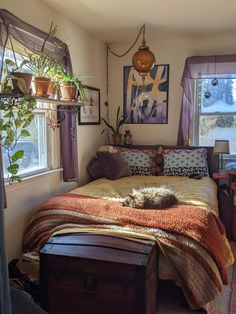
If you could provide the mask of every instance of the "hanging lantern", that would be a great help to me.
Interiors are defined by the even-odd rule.
[[[146,45],[145,34],[145,25],[143,25],[143,36],[142,45],[140,46],[139,47],[138,51],[134,54],[132,60],[132,64],[135,70],[142,76],[142,79],[144,82],[145,78],[150,71],[153,66],[154,66],[156,61],[155,58],[154,54],[150,51],[148,46]]]
[[[132,59],[132,64],[136,71],[142,76],[146,76],[153,66],[154,66],[155,62],[155,58],[154,54],[150,51],[148,46],[144,43],[142,43],[142,44],[139,48],[139,49],[134,55]]]

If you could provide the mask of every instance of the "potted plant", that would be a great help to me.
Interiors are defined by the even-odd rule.
[[[5,165],[7,170],[9,174],[9,182],[10,184],[16,181],[20,183],[21,179],[17,174],[19,170],[19,166],[20,160],[24,158],[25,154],[24,149],[17,149],[17,146],[19,139],[29,137],[30,133],[27,129],[34,117],[34,115],[32,112],[36,106],[36,100],[34,96],[25,95],[21,97],[16,99],[9,97],[3,100],[0,100],[0,110],[2,110],[2,116],[0,120],[0,144],[4,149],[4,155]]]
[[[28,67],[34,74],[33,84],[34,88],[34,95],[40,97],[48,97],[48,89],[50,81],[50,79],[48,75],[49,70],[53,63],[52,59],[44,53],[40,53],[40,54],[28,52],[29,63],[27,65]]]
[[[15,54],[13,51],[13,55],[15,59],[15,61],[14,61],[10,59],[5,59],[5,62],[4,71],[6,75],[2,83],[2,92],[9,93],[13,91],[13,93],[17,94],[18,93],[30,95],[31,90],[30,90],[32,78],[33,74],[26,72],[23,68],[23,66],[27,64],[29,60],[23,60],[19,66],[18,66]],[[9,84],[11,80],[12,84]]]
[[[76,101],[80,96],[80,100],[85,100],[86,98],[82,82],[79,77],[79,76],[72,74],[66,73],[68,72],[63,72],[62,75],[62,77],[60,81],[60,86],[61,100],[72,101]]]
[[[56,62],[54,58],[49,55],[45,52],[45,46],[48,40],[53,36],[54,36],[57,30],[57,26],[53,27],[53,23],[51,23],[49,31],[42,45],[40,52],[32,52],[27,50],[25,51],[28,57],[27,67],[31,70],[34,75],[34,81],[33,79],[34,87],[34,92],[35,96],[42,97],[48,97],[48,89],[50,81],[50,78],[48,73],[53,66],[54,66]]]
[[[122,142],[122,134],[120,133],[120,129],[121,127],[125,122],[124,116],[120,114],[120,105],[117,110],[115,125],[114,126],[109,123],[109,119],[101,118],[104,123],[106,126],[106,128],[102,130],[102,135],[106,129],[107,131],[107,129],[112,131],[113,144],[121,144]]]
[[[55,60],[52,62],[52,66],[50,68],[48,72],[48,76],[50,77],[50,81],[48,89],[48,93],[49,97],[59,99],[60,97],[60,81],[62,80],[63,74],[65,71],[64,66],[59,63]]]

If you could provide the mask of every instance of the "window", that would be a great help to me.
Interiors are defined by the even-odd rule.
[[[59,132],[50,128],[50,119],[55,118],[56,116],[56,105],[48,102],[38,102],[37,107],[34,111],[35,118],[27,128],[31,135],[28,137],[21,137],[11,152],[11,154],[19,150],[24,150],[24,157],[18,161],[19,167],[19,171],[17,175],[24,177],[32,176],[32,175],[54,169],[59,167],[60,160],[58,160]],[[9,165],[7,149],[2,148],[2,154],[4,177],[7,181],[8,174],[7,169]],[[22,47],[18,44],[15,55],[18,65],[22,63],[23,58],[22,55],[24,51]],[[14,61],[13,53],[11,49],[6,49],[4,59],[10,59]],[[3,112],[0,112],[0,115],[3,119]],[[7,73],[3,71],[3,78]],[[23,67],[24,70],[29,72],[27,68]]]
[[[31,123],[27,128],[31,135],[28,137],[20,138],[16,145],[11,153],[20,150],[24,150],[24,155],[22,159],[20,159],[18,163],[20,168],[18,174],[22,177],[27,177],[53,169],[58,168],[60,160],[58,160],[59,140],[59,134],[58,130],[54,130],[49,126],[51,117],[56,114],[55,108],[54,111],[51,107],[56,106],[53,104],[37,102],[37,106],[38,108],[34,110],[35,117]],[[4,148],[2,149],[4,177],[6,180],[8,176],[7,168],[8,166],[8,151]]]
[[[230,141],[230,152],[232,155],[236,155],[236,81],[236,75],[231,74],[231,78],[221,78],[218,74],[217,79],[212,76],[204,76],[200,79],[195,80],[194,87],[194,112],[191,130],[191,142],[194,145],[214,146],[215,140],[226,139]]]

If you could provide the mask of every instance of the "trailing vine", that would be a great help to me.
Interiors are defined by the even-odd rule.
[[[13,151],[21,137],[29,137],[30,133],[27,129],[31,122],[34,118],[34,114],[32,112],[36,106],[36,98],[32,96],[25,95],[19,98],[7,98],[0,100],[0,108],[1,112],[0,123],[0,145],[4,148],[7,153],[8,160],[8,164],[7,170],[9,174],[8,176],[8,180],[11,185],[14,182],[21,182],[21,178],[17,175],[19,171],[19,162],[24,156],[24,150]]]

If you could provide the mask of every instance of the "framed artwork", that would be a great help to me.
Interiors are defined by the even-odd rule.
[[[85,96],[86,94],[86,99],[81,106],[79,111],[79,115],[78,124],[81,125],[89,125],[100,124],[100,90],[96,88],[87,86],[84,86]]]
[[[155,65],[147,76],[143,83],[142,78],[132,66],[124,66],[124,109],[123,113],[128,124],[168,124],[168,97],[169,75],[169,65]]]

